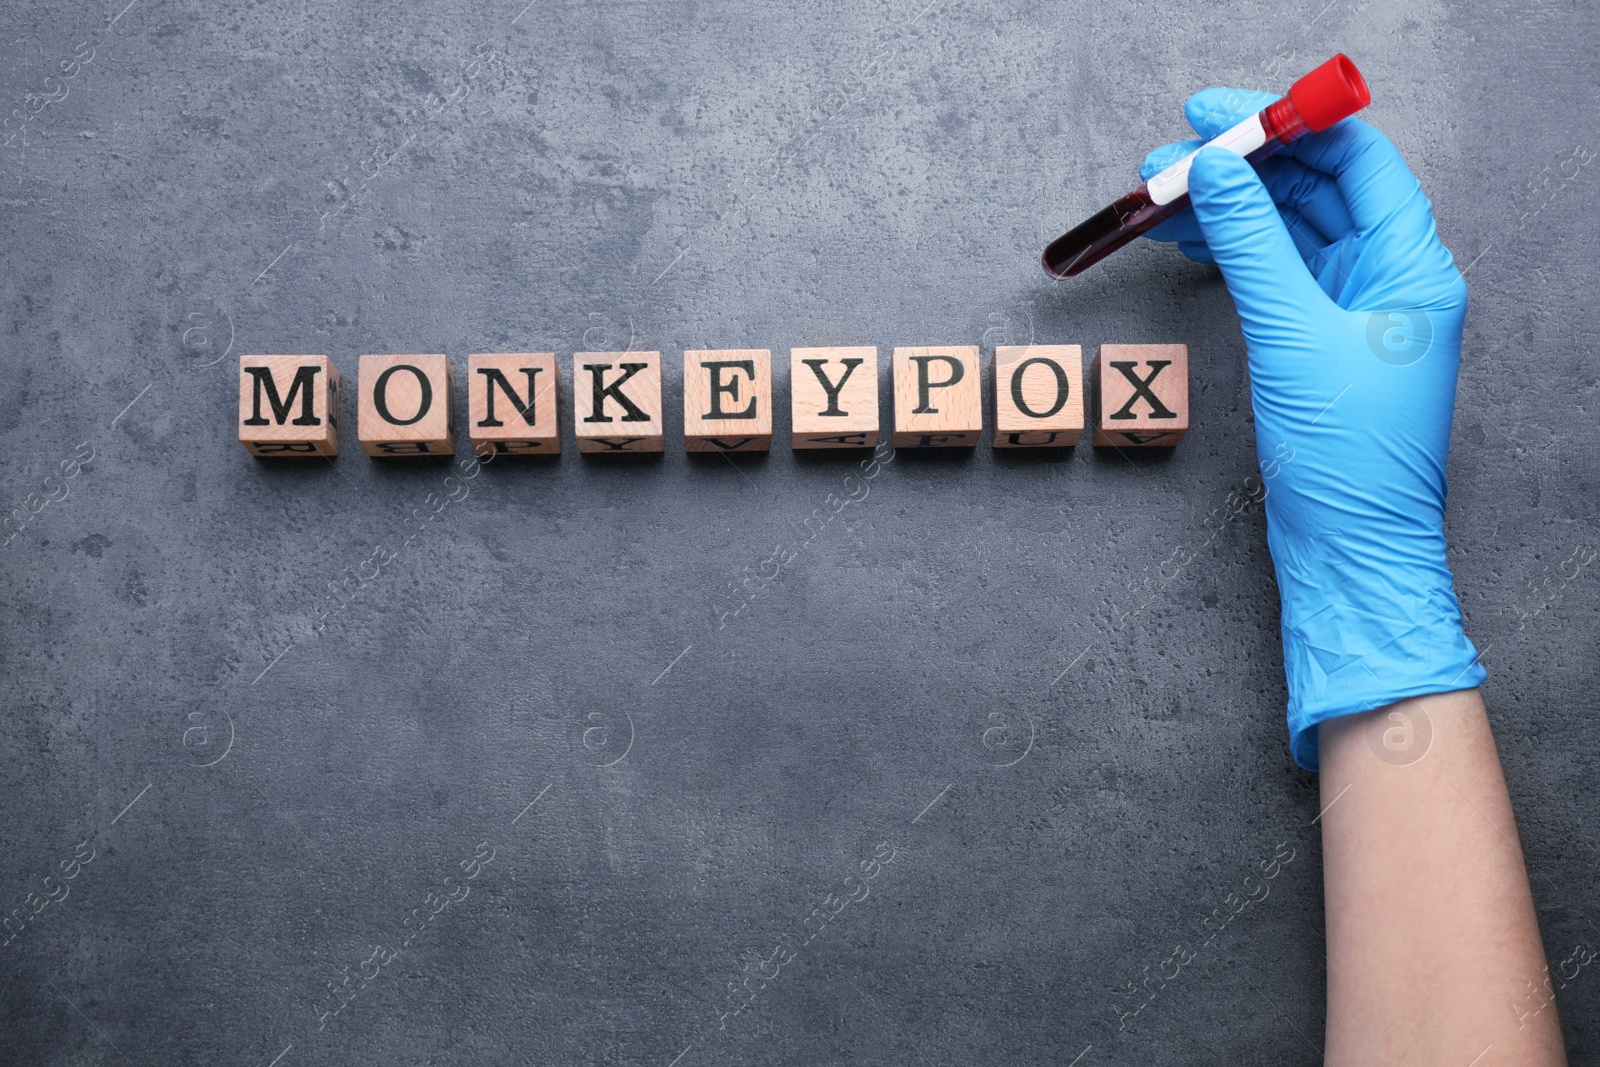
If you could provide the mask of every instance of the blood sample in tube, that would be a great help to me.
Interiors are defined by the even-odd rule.
[[[1208,142],[1204,147],[1217,146],[1241,155],[1253,164],[1276,153],[1310,133],[1321,132],[1366,106],[1372,101],[1365,81],[1353,62],[1341,52],[1291,84],[1288,94]],[[1061,278],[1077,274],[1189,205],[1188,176],[1196,151],[1169,166],[1051,243],[1043,253],[1043,265],[1048,272]]]

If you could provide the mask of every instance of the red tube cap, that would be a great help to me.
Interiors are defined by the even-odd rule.
[[[1370,91],[1357,67],[1346,55],[1340,53],[1294,82],[1289,89],[1290,99],[1302,120],[1312,132],[1321,132],[1371,103]]]

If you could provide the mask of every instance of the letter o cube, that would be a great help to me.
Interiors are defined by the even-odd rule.
[[[997,346],[993,364],[996,420],[993,446],[997,448],[1070,447],[1078,441],[1084,426],[1082,349],[1077,345]]]
[[[367,454],[378,457],[453,455],[453,371],[447,357],[441,354],[420,355],[360,355],[359,364],[358,440]]]

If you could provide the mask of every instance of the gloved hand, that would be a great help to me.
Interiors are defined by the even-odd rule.
[[[1239,313],[1248,352],[1258,456],[1267,490],[1268,541],[1280,588],[1291,751],[1301,767],[1317,769],[1317,722],[1381,707],[1406,697],[1475,687],[1486,675],[1466,635],[1447,562],[1444,533],[1445,471],[1467,297],[1466,283],[1437,236],[1430,204],[1393,143],[1366,122],[1349,119],[1263,162],[1259,171],[1226,149],[1206,148],[1193,163],[1189,183],[1193,206],[1149,232],[1150,238],[1175,242],[1192,260],[1219,265]],[[1202,139],[1210,139],[1275,99],[1267,94],[1208,88],[1187,101],[1186,117]],[[1171,144],[1150,154],[1140,171],[1146,179],[1203,142]]]

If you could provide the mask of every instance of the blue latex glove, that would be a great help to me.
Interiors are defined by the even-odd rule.
[[[1291,751],[1301,767],[1317,769],[1317,722],[1381,707],[1406,697],[1475,687],[1486,675],[1466,635],[1447,562],[1444,532],[1445,470],[1467,298],[1466,283],[1437,236],[1430,204],[1393,143],[1369,124],[1351,118],[1322,133],[1307,136],[1257,170],[1225,149],[1205,149],[1194,161],[1189,180],[1193,206],[1149,233],[1153,239],[1175,241],[1192,260],[1219,265],[1240,316],[1248,354],[1258,455],[1267,489],[1268,540],[1280,588]],[[1189,99],[1185,114],[1201,139],[1210,139],[1275,98],[1242,90],[1208,89]],[[1153,151],[1140,170],[1145,179],[1203,142],[1189,141]]]

